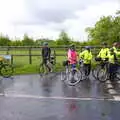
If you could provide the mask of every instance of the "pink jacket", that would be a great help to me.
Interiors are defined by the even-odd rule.
[[[68,59],[70,63],[71,64],[75,64],[77,61],[77,52],[75,51],[73,51],[69,49],[68,52]]]

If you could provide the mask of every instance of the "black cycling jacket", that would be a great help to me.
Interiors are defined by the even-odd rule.
[[[50,59],[51,49],[49,47],[45,47],[43,48],[42,49],[42,58],[45,59]]]

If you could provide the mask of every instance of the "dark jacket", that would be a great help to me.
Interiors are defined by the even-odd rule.
[[[42,58],[45,59],[49,59],[50,61],[51,49],[48,47],[43,47],[42,50]]]

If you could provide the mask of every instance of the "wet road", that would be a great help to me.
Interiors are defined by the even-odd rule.
[[[32,75],[14,76],[13,78],[9,79],[1,79],[0,82],[0,120],[119,120],[120,114],[119,116],[120,102],[119,92],[120,94],[119,86],[120,88],[119,83],[115,84],[110,83],[110,80],[105,83],[101,83],[95,80],[91,77],[87,80],[81,82],[76,86],[70,86],[66,85],[63,81],[60,80],[60,74],[51,74],[43,78],[41,80],[39,75]]]

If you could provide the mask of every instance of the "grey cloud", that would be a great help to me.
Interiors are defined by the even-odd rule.
[[[45,10],[43,11],[39,11],[35,13],[36,18],[37,18],[45,22],[51,22],[60,23],[65,21],[63,20],[70,18],[68,19],[75,17],[76,17],[74,13],[75,12],[70,11],[72,12],[65,10]]]
[[[90,5],[97,4],[101,3],[99,2],[111,1],[115,1],[113,0],[26,0],[26,8],[27,8],[29,13],[31,14],[32,18],[32,20],[28,20],[27,22],[21,22],[21,24],[34,25],[34,24],[38,25],[36,24],[45,24],[54,23],[58,24],[59,23],[63,23],[65,20],[70,19],[77,17],[75,14],[75,12],[79,10],[83,10]]]
[[[77,17],[75,14],[76,11],[82,9],[82,10],[86,8],[86,3],[83,1],[75,0],[71,1],[67,0],[59,0],[61,1],[55,0],[43,0],[45,1],[39,0],[40,1],[36,0],[28,0],[29,4],[27,4],[27,6],[30,12],[34,17],[35,19],[39,19],[41,21],[45,21],[47,23],[51,22],[60,23],[66,20],[67,19],[69,19]]]

